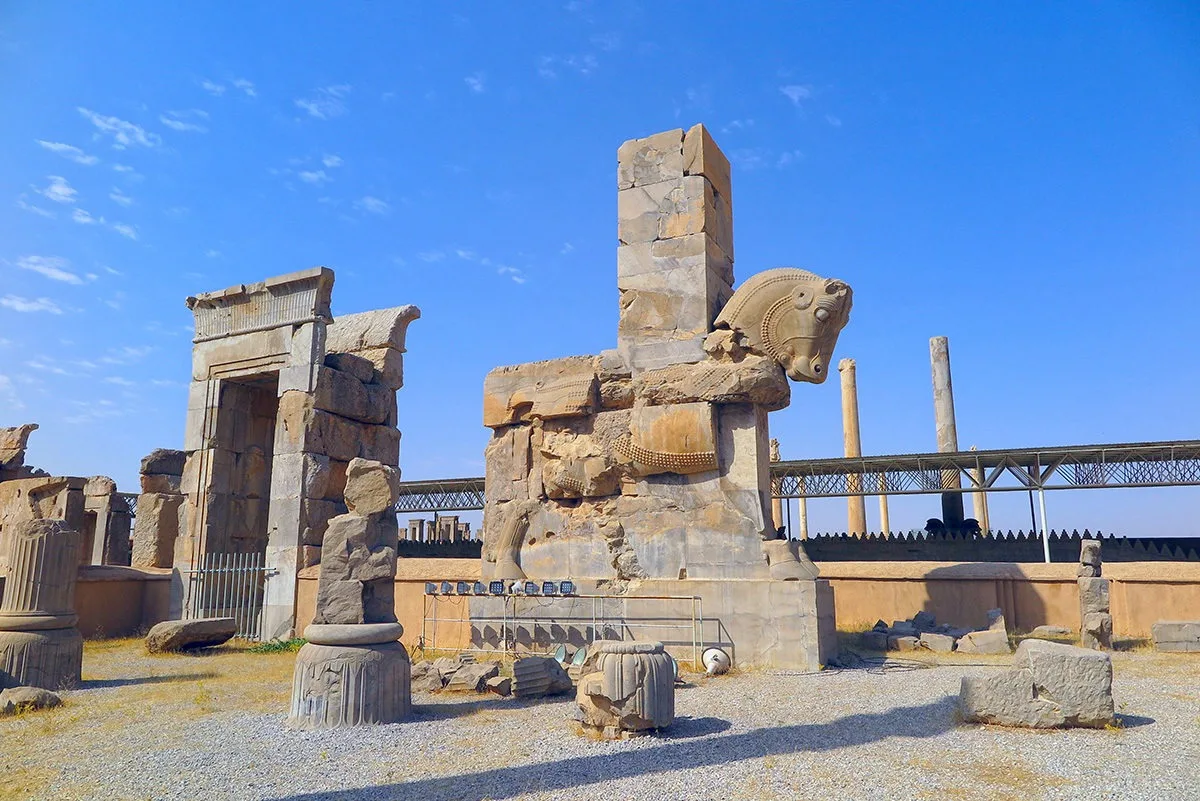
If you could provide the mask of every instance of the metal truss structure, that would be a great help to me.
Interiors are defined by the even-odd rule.
[[[946,492],[970,492],[1041,491],[1071,489],[1200,486],[1200,440],[1013,449],[789,461],[772,463],[771,472],[777,498],[798,498],[936,494]],[[483,477],[403,482],[396,512],[440,512],[478,510],[484,506],[484,481]]]

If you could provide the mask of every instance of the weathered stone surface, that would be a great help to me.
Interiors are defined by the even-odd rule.
[[[357,351],[354,355],[370,362],[375,370],[375,379],[384,386],[394,391],[400,389],[403,385],[404,374],[403,367],[404,363],[403,351],[388,347],[370,348]]]
[[[113,494],[117,489],[115,481],[109,477],[105,476],[94,476],[87,479],[84,486],[84,495],[87,497],[94,497],[107,496]]]
[[[1102,566],[1102,560],[1101,555],[1102,545],[1100,540],[1081,540],[1081,548],[1080,563],[1098,568]]]
[[[1110,609],[1110,602],[1109,579],[1094,577],[1084,577],[1078,579],[1081,613],[1085,615],[1092,613],[1108,613]]]
[[[488,373],[484,383],[484,425],[492,428],[535,419],[550,419],[588,415],[595,411],[597,404],[597,380],[593,365],[593,357],[584,356],[551,360],[495,369]]]
[[[1161,651],[1180,652],[1200,652],[1200,621],[1159,621],[1152,625],[1152,638],[1156,649]]]
[[[131,565],[135,567],[165,568],[172,566],[175,542],[180,533],[184,496],[179,494],[149,493],[145,492],[139,496],[136,518],[134,524]]]
[[[0,689],[21,686],[29,686],[55,690],[73,688],[81,679],[83,641],[78,629],[73,627],[46,630],[0,631]]]
[[[416,306],[407,305],[339,316],[326,329],[326,350],[330,353],[355,353],[380,348],[390,348],[402,353],[406,350],[405,341],[407,329],[411,322],[420,318],[420,310]]]
[[[8,567],[0,608],[0,631],[34,631],[50,629],[64,629],[75,625],[77,617],[74,611],[74,593],[80,559],[81,535],[61,520],[36,519],[20,521],[9,525],[6,552]]]
[[[661,643],[636,641],[617,642],[600,640],[592,647],[598,655],[596,671],[585,676],[578,682],[576,719],[583,728],[610,738],[618,737],[623,732],[640,732],[668,727],[674,721],[674,663],[665,652]]]
[[[909,651],[918,650],[920,643],[918,637],[914,636],[902,636],[890,635],[887,639],[887,650],[894,651]]]
[[[1081,626],[1081,645],[1086,648],[1098,650],[1110,650],[1112,646],[1113,622],[1111,614],[1100,612],[1089,612],[1082,617]]]
[[[948,635],[929,632],[921,633],[920,640],[920,645],[929,650],[940,653],[949,653],[953,651],[955,643],[955,638]]]
[[[181,476],[165,474],[144,474],[139,477],[141,494],[153,493],[164,494],[179,494],[181,490]]]
[[[936,617],[931,613],[923,610],[917,612],[911,620],[914,628],[920,633],[931,632],[936,629]]]
[[[298,728],[315,729],[400,722],[411,713],[410,666],[406,649],[398,641],[380,644],[346,647],[305,644],[297,655],[289,725]]]
[[[1101,574],[1101,567],[1085,564],[1080,564],[1077,569],[1077,577],[1099,577]]]
[[[24,466],[24,458],[28,440],[31,433],[39,428],[38,424],[31,423],[15,427],[5,428],[0,428],[0,471],[17,471]]]
[[[729,162],[703,124],[697,124],[688,130],[684,137],[683,150],[683,166],[685,175],[702,175],[709,181],[716,193],[731,200],[730,166]]]
[[[513,665],[513,676],[512,691],[516,697],[532,697],[564,693],[572,689],[572,681],[560,664],[552,658],[544,657],[525,657],[515,661]]]
[[[914,623],[908,619],[903,621],[893,621],[892,625],[888,628],[888,632],[892,635],[897,636],[910,636],[914,637],[919,636],[920,633]]]
[[[348,514],[336,517],[329,521],[323,543],[321,579],[371,581],[382,579],[391,580],[395,575],[395,549],[391,535],[395,528],[386,526],[381,520]],[[376,622],[395,622],[391,621],[371,621]]]
[[[998,608],[987,610],[987,629],[995,631],[1007,632],[1007,625],[1002,609]]]
[[[629,438],[616,443],[618,453],[633,464],[635,472],[639,475],[651,475],[668,472],[685,475],[717,469],[717,433],[713,405],[701,402],[660,406],[635,406],[631,419]]]
[[[864,633],[862,637],[862,643],[863,647],[869,650],[882,652],[888,650],[888,634],[884,631],[877,631],[873,630]]]
[[[674,129],[643,138],[625,141],[618,150],[618,189],[622,189],[656,183],[666,180],[682,178],[684,174],[684,133],[682,129]]]
[[[304,629],[303,636],[308,642],[320,645],[335,645],[342,646],[367,645],[398,641],[403,633],[403,627],[397,622],[392,623],[324,624],[310,624]]]
[[[39,710],[52,708],[62,705],[62,700],[58,694],[38,687],[15,687],[0,691],[0,715],[7,715],[32,710]]]
[[[412,691],[431,692],[439,692],[444,688],[446,680],[429,662],[416,663],[427,666],[418,673],[415,665],[411,682]]]
[[[387,422],[390,415],[388,400],[389,395],[394,401],[394,393],[385,388],[383,393],[369,393],[367,386],[352,374],[320,365],[317,369],[317,379],[313,397],[315,407],[355,421],[372,424],[382,424]]]
[[[1030,637],[1040,639],[1048,639],[1067,638],[1073,636],[1073,631],[1066,627],[1051,625],[1041,625],[1033,629],[1030,633]]]
[[[1062,644],[1030,639],[1022,642],[1013,661],[1013,669],[1001,673],[964,677],[959,700],[965,721],[1036,728],[1087,727],[1099,728],[1110,724],[1115,716],[1111,689],[1112,669],[1110,657],[1106,654]]]
[[[486,692],[488,680],[499,676],[500,668],[498,664],[493,662],[474,664],[464,664],[455,671],[446,686],[448,691],[471,692]]]
[[[359,458],[355,458],[349,462],[346,473],[346,482],[344,494],[345,502],[351,513],[364,516],[390,512],[399,497],[400,483],[400,471],[395,467]]]
[[[643,372],[633,379],[633,391],[635,398],[651,405],[683,404],[695,402],[760,404],[771,410],[785,408],[790,400],[790,386],[782,370],[774,360],[766,357],[748,354],[739,361],[722,362],[708,361],[693,365],[677,365]]]
[[[512,679],[508,677],[496,676],[486,680],[486,690],[491,693],[504,697],[511,695],[511,691]]]
[[[376,370],[374,363],[369,359],[354,353],[327,353],[324,360],[325,366],[351,375],[364,384],[368,384],[374,381]]]
[[[999,630],[987,630],[983,631],[971,632],[958,639],[955,650],[960,653],[983,654],[1007,654],[1012,652],[1006,632]]]
[[[147,650],[153,653],[192,650],[217,646],[231,639],[237,632],[237,621],[233,618],[204,618],[188,620],[165,621],[157,624],[150,629],[145,640]]]

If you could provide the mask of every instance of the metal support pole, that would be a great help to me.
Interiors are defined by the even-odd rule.
[[[1050,563],[1051,559],[1050,555],[1049,536],[1049,531],[1046,514],[1045,495],[1044,489],[1039,486],[1038,491],[1041,518],[1044,559],[1045,563]]]

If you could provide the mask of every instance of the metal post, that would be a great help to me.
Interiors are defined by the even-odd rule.
[[[1044,559],[1045,563],[1051,563],[1049,540],[1049,530],[1046,515],[1045,495],[1043,487],[1039,486],[1038,491],[1041,518]]]

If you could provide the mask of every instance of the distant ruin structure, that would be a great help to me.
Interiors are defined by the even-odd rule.
[[[483,572],[486,579],[573,578],[586,589],[622,595],[632,613],[639,595],[695,595],[703,597],[705,615],[721,622],[711,640],[729,638],[742,662],[814,668],[835,652],[832,591],[796,542],[778,538],[771,512],[767,413],[788,406],[791,380],[819,384],[829,375],[836,338],[848,320],[853,295],[846,283],[794,268],[772,269],[753,276],[734,291],[731,188],[729,163],[702,125],[626,142],[618,151],[618,229],[617,280],[620,312],[616,350],[495,369],[485,378],[483,422],[494,431],[486,452]],[[472,601],[472,613],[489,608],[490,601]]]
[[[348,466],[355,457],[398,466],[400,441],[395,394],[402,384],[406,328],[421,312],[412,305],[333,318],[330,309],[334,271],[318,267],[188,298],[195,329],[178,514],[172,513],[173,471],[143,464],[143,492],[160,496],[157,526],[139,529],[139,561],[160,564],[170,539],[175,579],[172,595],[172,617],[204,617],[213,615],[213,600],[203,580],[210,555],[262,554],[265,576],[262,637],[286,636],[293,630],[297,570],[317,563],[328,521],[347,510],[342,500]]]

